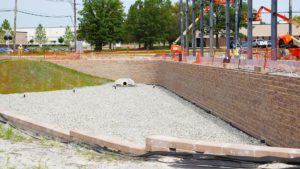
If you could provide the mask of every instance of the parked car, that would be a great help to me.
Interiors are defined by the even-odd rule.
[[[254,41],[253,39],[252,46],[255,47],[263,48],[268,46],[268,41],[261,39],[255,39]]]
[[[5,49],[7,49],[7,53],[13,53],[14,51],[12,49],[8,48]]]
[[[13,50],[9,48],[0,48],[0,53],[13,53]]]
[[[268,40],[267,43],[268,43],[268,47],[271,47],[271,43],[272,45],[271,40]]]
[[[248,49],[248,42],[246,41],[242,41],[241,44],[241,53],[247,53]]]
[[[32,51],[30,48],[25,48],[23,51],[23,52],[28,53]]]
[[[5,53],[7,51],[3,48],[0,48],[0,53]]]
[[[248,48],[248,42],[246,41],[242,41],[241,43],[241,47],[244,48]]]

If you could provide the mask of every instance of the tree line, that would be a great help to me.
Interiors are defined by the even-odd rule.
[[[180,36],[180,6],[179,2],[173,3],[169,0],[136,0],[134,4],[130,6],[127,16],[125,14],[123,5],[120,0],[83,0],[84,9],[78,13],[82,16],[79,19],[79,38],[86,41],[95,46],[95,50],[102,50],[103,46],[107,45],[111,46],[111,44],[121,41],[125,43],[138,43],[140,49],[142,45],[146,49],[151,49],[155,43],[169,44],[170,45]],[[214,17],[214,27],[213,27],[216,38],[216,46],[219,47],[218,41],[219,37],[225,35],[225,5],[214,5],[215,16]],[[247,14],[246,8],[246,4],[244,3],[242,11],[241,22],[241,27],[246,27],[246,21],[242,18],[245,18]],[[234,32],[234,6],[232,6],[230,10],[231,20],[232,18],[231,27],[232,32]],[[205,27],[205,33],[207,33],[209,29],[209,16],[205,15],[204,19]],[[196,0],[196,16],[200,15],[200,1]],[[189,23],[192,23],[192,14],[190,11],[189,16]],[[204,6],[206,8],[209,4],[206,0]],[[199,29],[199,23],[196,24],[197,28]],[[189,10],[192,11],[191,5]]]
[[[83,9],[79,12],[80,16],[79,19],[78,39],[86,41],[95,47],[95,50],[102,50],[104,45],[108,45],[111,49],[112,45],[119,42],[128,43],[135,43],[139,44],[139,48],[152,49],[156,43],[171,45],[180,35],[180,6],[179,2],[173,3],[169,0],[136,0],[134,4],[131,5],[127,14],[125,14],[123,3],[119,0],[83,0]],[[216,47],[219,48],[219,38],[225,35],[226,24],[225,23],[225,5],[220,5],[214,4],[214,25],[213,29],[216,40]],[[41,25],[39,25],[36,30],[36,38],[31,40],[41,44],[47,42],[46,34]],[[71,31],[70,27],[66,27],[66,35],[58,39],[58,42],[62,43],[64,42],[68,44],[74,40],[74,35]],[[231,4],[230,13],[231,23],[230,21],[231,36],[234,36],[235,28],[235,6]],[[247,5],[244,1],[240,19],[240,28],[247,26],[246,20],[247,16]],[[209,30],[209,12],[204,15],[205,34],[208,34]],[[4,34],[4,30],[9,24],[7,20],[5,20],[0,28],[0,36]],[[196,16],[199,16],[200,12],[200,1],[196,0]],[[192,7],[189,5],[189,23],[192,23]],[[209,6],[209,1],[204,1],[204,8]],[[197,30],[199,30],[199,23],[196,24]],[[298,16],[294,18],[300,20]],[[183,4],[184,8],[187,4]]]

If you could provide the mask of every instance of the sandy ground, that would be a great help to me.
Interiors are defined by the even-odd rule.
[[[171,168],[168,164],[154,161],[146,161],[125,157],[110,153],[97,153],[91,150],[80,147],[76,145],[66,145],[58,143],[52,143],[53,145],[42,143],[38,141],[35,141],[31,143],[15,142],[7,140],[0,140],[0,168],[3,169],[133,169],[145,169],[156,168],[167,169]]]
[[[107,152],[98,153],[92,150],[76,145],[71,144],[67,145],[52,141],[39,141],[35,140],[29,143],[23,142],[16,142],[8,140],[4,140],[0,139],[0,168],[3,169],[166,169],[177,168],[184,169],[195,168],[199,169],[216,168],[222,168],[222,162],[227,165],[231,162],[226,161],[216,161],[215,167],[207,165],[205,161],[198,161],[191,160],[190,164],[188,159],[166,156],[165,157],[161,156],[153,160],[129,157],[124,156]],[[271,164],[263,164],[253,168],[264,169],[274,169],[295,168],[300,167],[279,163],[275,163]],[[186,164],[181,162],[187,160]]]

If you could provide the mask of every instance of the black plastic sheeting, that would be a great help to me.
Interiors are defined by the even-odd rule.
[[[260,166],[265,164],[280,163],[291,165],[294,166],[287,169],[300,169],[300,158],[288,159],[285,158],[269,157],[256,158],[252,157],[228,156],[223,156],[211,155],[200,153],[193,154],[189,153],[180,153],[173,151],[175,152],[152,152],[139,156],[132,156],[131,155],[132,159],[146,161],[155,161],[165,163],[172,167],[180,169],[256,169]],[[110,152],[111,153],[115,153],[123,157],[128,158],[128,154],[123,154],[120,152],[116,152],[108,149],[104,147],[104,148],[97,145],[90,145],[92,149],[100,153]],[[173,162],[163,162],[161,159],[164,157],[176,157],[176,159],[180,159]],[[87,144],[82,144],[85,145]]]
[[[261,165],[267,164],[271,164],[275,162],[279,163],[283,163],[295,166],[289,169],[300,169],[300,158],[294,159],[287,159],[270,157],[256,158],[244,157],[224,156],[220,156],[201,154],[202,153],[195,154],[175,153],[157,152],[154,153],[149,153],[143,156],[145,160],[154,161],[158,161],[162,156],[175,157],[181,159],[175,162],[168,163],[170,167],[182,169],[221,169],[225,168],[238,169],[243,169],[245,168],[250,169],[254,169]]]

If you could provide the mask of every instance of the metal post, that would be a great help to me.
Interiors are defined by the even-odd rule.
[[[186,56],[189,56],[189,0],[186,0]]]
[[[213,11],[214,4],[213,6],[214,0],[210,0],[210,17],[209,22],[210,38],[210,57],[213,57],[213,48],[214,38],[213,34],[214,36],[213,29],[213,21],[214,9]]]
[[[182,57],[184,48],[184,34],[183,36],[184,30],[184,21],[183,6],[183,0],[180,0],[180,21],[181,35],[180,34],[181,38],[180,37],[181,41],[181,51],[179,55],[179,59],[180,63],[182,61]]]
[[[16,34],[17,20],[17,13],[18,7],[17,9],[18,0],[15,0],[14,16],[14,26],[13,41],[13,50],[16,50],[16,36],[17,32]]]
[[[230,0],[226,0],[226,57],[229,58],[230,56]]]
[[[202,58],[204,55],[204,16],[203,11],[204,13],[203,9],[204,11],[204,0],[200,0],[200,44],[201,52],[200,50]]]
[[[195,58],[196,54],[196,29],[195,24],[196,26],[195,19],[195,0],[192,0],[192,20],[193,24],[192,31],[192,41],[193,55]]]
[[[76,17],[77,11],[76,7],[77,3],[76,5],[76,0],[74,0],[74,43],[75,47],[74,45],[75,49],[74,47],[75,51],[76,53],[77,51],[77,18]]]
[[[236,0],[235,3],[235,32],[234,39],[235,47],[237,47],[238,39],[238,32],[239,34],[238,29],[238,18],[239,4],[239,0]]]
[[[235,44],[235,47],[237,47],[239,43],[239,37],[240,21],[241,12],[242,4],[242,0],[236,0],[236,4],[235,17],[235,42],[234,40]]]
[[[271,27],[271,36],[272,52],[272,60],[277,60],[277,14],[276,16],[277,12],[277,0],[271,0],[272,4],[271,7],[272,5],[271,11],[272,9]]]
[[[293,0],[289,0],[289,19],[291,20],[293,17],[292,1]],[[293,32],[292,25],[293,24],[289,23],[289,34],[292,35],[293,35]]]
[[[247,41],[248,45],[248,59],[252,59],[253,58],[252,53],[252,48],[253,34],[253,30],[252,26],[253,22],[253,1],[251,0],[247,0],[248,10],[247,9],[248,21],[248,33],[247,31],[248,37],[247,36],[248,43]]]

